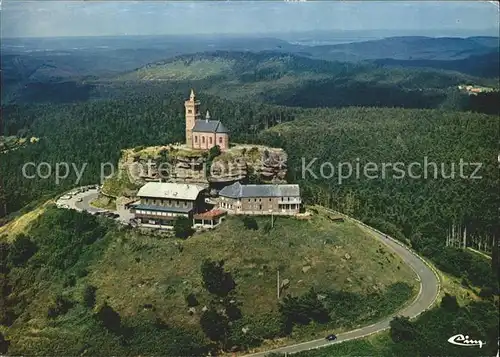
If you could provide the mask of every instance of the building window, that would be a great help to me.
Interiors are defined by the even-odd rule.
[[[269,198],[269,202],[273,201],[271,200],[273,199]]]
[[[198,143],[198,136],[195,136],[195,143]]]
[[[192,114],[192,109],[188,109],[188,113],[191,114]]]
[[[221,137],[219,137],[219,143],[222,144],[223,140],[223,138]]]
[[[210,137],[209,140],[209,144],[212,144],[212,137]]]
[[[202,143],[205,143],[205,138],[206,137],[202,136]]]
[[[259,208],[259,210],[262,210],[262,205],[260,203]]]

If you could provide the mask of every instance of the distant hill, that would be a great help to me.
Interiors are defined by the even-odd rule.
[[[498,37],[478,37],[460,38],[450,37],[436,38],[416,36],[417,37],[392,37],[383,39],[352,43],[333,45],[317,46],[310,48],[308,52],[313,57],[331,60],[353,61],[383,59],[406,60],[454,60],[463,59],[475,55],[483,55],[494,51],[498,51]]]
[[[113,80],[196,80],[216,77],[237,80],[245,82],[264,80],[274,80],[289,75],[295,76],[304,74],[324,76],[337,75],[350,69],[358,69],[369,68],[369,65],[355,65],[329,61],[306,58],[293,54],[282,53],[277,51],[250,52],[234,51],[215,51],[183,55],[150,64],[117,76]]]
[[[500,52],[492,52],[482,55],[475,55],[464,59],[456,60],[406,60],[384,59],[376,60],[375,63],[386,66],[417,67],[422,67],[442,69],[460,72],[474,76],[489,78],[498,78],[500,74]]]
[[[140,91],[139,86],[147,86],[148,92],[155,86],[161,85],[170,86],[176,83],[187,88],[193,86],[214,95],[235,99],[247,99],[297,107],[328,107],[361,106],[422,108],[437,108],[447,99],[450,89],[455,90],[458,85],[464,83],[481,83],[491,85],[490,81],[454,72],[431,68],[406,68],[386,66],[377,62],[367,61],[354,63],[320,60],[271,51],[257,53],[217,51],[213,52],[181,56],[148,65],[115,77],[111,83],[115,88],[125,85]]]
[[[29,42],[22,42],[22,49],[14,49],[13,44],[2,44],[2,49],[7,48],[2,57],[3,80],[2,87],[2,102],[56,101],[71,102],[73,97],[77,100],[82,100],[121,96],[132,90],[148,90],[154,86],[174,86],[180,90],[193,85],[214,94],[236,99],[242,97],[282,104],[297,105],[294,98],[299,94],[330,90],[335,97],[334,105],[362,105],[354,93],[364,86],[375,96],[385,96],[384,102],[389,106],[414,105],[433,108],[440,99],[422,105],[422,100],[402,100],[397,98],[422,96],[418,93],[398,93],[407,90],[441,89],[467,82],[488,86],[498,86],[491,80],[498,77],[498,37],[443,38],[417,37],[397,37],[353,43],[321,46],[309,46],[294,44],[273,38],[242,38],[224,37],[204,38],[164,37],[138,38],[133,37],[107,42],[103,40],[75,39],[72,49],[63,49],[54,42],[47,42],[53,49],[41,50]],[[332,105],[331,99],[305,99],[307,106]],[[367,105],[379,105],[380,99],[362,100]],[[285,100],[282,91],[291,92]],[[393,70],[395,66],[408,68]],[[328,96],[324,91],[319,96]]]

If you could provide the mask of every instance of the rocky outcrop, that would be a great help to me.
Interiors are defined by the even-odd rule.
[[[125,171],[131,183],[138,186],[150,181],[156,181],[161,180],[171,182],[204,183],[230,183],[237,181],[246,180],[257,183],[285,183],[287,154],[281,149],[252,145],[237,145],[212,158],[207,150],[196,150],[188,149],[182,145],[139,148],[123,150],[119,165],[120,170]]]

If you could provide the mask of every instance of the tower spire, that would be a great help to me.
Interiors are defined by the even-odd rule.
[[[210,114],[208,110],[207,109],[206,116],[206,121],[208,122],[210,119]]]
[[[192,100],[196,99],[195,98],[195,94],[193,89],[191,89],[190,98]]]

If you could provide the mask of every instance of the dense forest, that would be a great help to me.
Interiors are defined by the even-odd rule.
[[[201,94],[202,111],[209,107],[213,117],[221,118],[230,128],[234,142],[259,142],[284,148],[289,153],[290,181],[301,183],[306,201],[324,204],[379,226],[433,256],[441,254],[440,248],[452,228],[469,233],[469,242],[481,239],[491,249],[491,238],[497,228],[498,178],[495,171],[497,166],[495,150],[498,121],[494,116],[449,111],[363,108],[323,109],[290,108],[243,102],[233,102]],[[7,135],[35,136],[41,138],[38,142],[3,154],[0,164],[3,180],[2,194],[5,198],[7,213],[14,213],[30,202],[76,185],[77,171],[84,168],[79,184],[91,184],[101,180],[101,164],[109,162],[116,165],[122,148],[144,145],[154,145],[183,141],[183,107],[184,93],[172,92],[124,100],[97,101],[64,105],[43,104],[10,106],[3,109]],[[446,175],[450,175],[452,162],[457,176],[459,161],[482,163],[480,180],[462,178],[446,179],[350,179],[338,184],[337,174],[327,179],[300,178],[301,158],[310,160],[317,157],[317,162],[354,162],[359,157],[364,162],[422,162],[425,156],[439,167],[428,175],[440,175],[442,162]],[[47,162],[53,170],[48,178],[23,179],[22,167],[27,161],[36,164]],[[67,177],[56,182],[54,170],[58,162],[67,162],[70,166]],[[465,172],[466,176],[473,174],[471,165]],[[34,168],[29,167],[28,174],[33,176]]]
[[[466,113],[426,110],[348,108],[343,110],[320,109],[298,115],[296,120],[263,132],[260,136],[261,142],[285,148],[289,156],[289,180],[300,183],[306,201],[328,206],[355,217],[406,242],[431,259],[443,270],[462,277],[466,283],[486,287],[496,287],[496,275],[481,260],[454,248],[466,246],[475,246],[479,242],[490,251],[496,251],[498,228],[498,203],[500,199],[498,189],[497,160],[495,149],[499,124],[498,117]],[[474,166],[464,166],[460,169],[460,163],[481,163],[478,178],[472,177]],[[406,166],[412,163],[418,168],[411,178]],[[376,167],[375,176],[363,170],[371,165]],[[396,163],[405,170],[405,174],[396,174]],[[322,178],[321,165],[325,163],[326,167]],[[349,177],[349,166],[353,172]]]
[[[465,84],[481,85],[493,88],[499,87],[494,73],[484,77],[475,77],[458,71],[447,71],[435,64],[435,69],[430,66],[414,66],[408,61],[394,66],[379,62],[365,61],[349,63],[315,59],[274,51],[252,52],[216,51],[183,55],[152,63],[134,70],[116,74],[44,79],[32,78],[11,93],[10,103],[68,103],[92,100],[123,99],[149,95],[153,92],[160,94],[172,91],[188,91],[192,87],[210,94],[235,100],[253,101],[272,104],[306,108],[360,106],[417,108],[444,108],[448,110],[474,110],[490,113],[498,112],[496,103],[498,92],[486,95],[487,100],[478,103],[473,97],[459,91],[457,86]],[[465,63],[474,67],[474,61],[467,59]]]
[[[496,116],[476,113],[430,109],[377,108],[305,109],[223,99],[201,92],[202,112],[209,108],[213,118],[222,119],[231,131],[233,142],[258,143],[285,148],[288,154],[289,181],[300,183],[305,203],[317,203],[349,214],[407,243],[433,261],[442,270],[461,278],[464,285],[478,288],[484,293],[498,293],[496,270],[498,261],[495,256],[498,233],[498,205],[499,201],[496,146],[499,121]],[[0,167],[3,223],[57,193],[77,185],[92,184],[102,180],[101,165],[105,163],[116,164],[122,148],[184,141],[183,103],[187,92],[174,90],[167,92],[151,90],[147,96],[130,94],[125,98],[63,104],[20,104],[2,107],[6,135],[40,138],[37,142],[1,154]],[[48,258],[51,264],[69,264],[76,275],[84,273],[84,268],[77,265],[77,258],[64,247],[49,247],[60,238],[50,232],[59,225],[71,233],[83,226],[88,234],[66,238],[75,240],[76,252],[92,252],[95,248],[86,248],[90,242],[106,242],[106,231],[113,228],[100,226],[93,218],[60,216],[55,211],[32,234],[46,237],[48,244],[35,248],[30,238],[21,239],[7,260],[11,274],[29,274],[14,279],[27,285],[39,267],[41,257],[29,264],[29,271],[17,268],[39,249],[39,256]],[[138,350],[153,354],[167,352],[145,349],[143,337],[153,335],[159,339],[191,336],[189,332],[178,331],[150,318],[122,321],[104,304],[95,316],[79,305],[71,313],[86,322],[86,331],[100,331],[107,336],[92,346],[80,347],[99,352],[99,343],[113,341],[110,354],[128,351],[124,341],[127,332],[137,342]],[[397,178],[389,167],[381,170],[382,177],[368,178],[364,175],[341,178],[337,169],[338,163],[369,164],[400,163],[430,163],[429,177]],[[493,253],[493,269],[488,262],[461,249],[464,234],[467,246],[481,241],[485,250]],[[61,296],[54,296],[54,305],[48,314],[63,315],[75,304]],[[290,315],[293,323],[323,319],[322,308],[317,306],[314,316],[302,316],[292,309]],[[477,179],[471,178],[475,167],[465,166],[462,177],[458,176],[460,160],[467,163],[482,163]],[[194,355],[210,348],[199,340],[199,336],[192,336],[191,350]],[[27,163],[38,165],[43,162],[49,163],[40,169],[45,178],[37,177],[33,165],[27,169],[28,178],[23,176],[23,165]],[[62,171],[64,178],[57,181],[54,170],[57,163],[69,163],[69,172]],[[320,178],[319,167],[324,162],[333,163],[335,170],[332,175],[326,168],[327,178]],[[312,170],[319,178],[307,174],[303,177],[303,160],[307,163],[316,158]],[[312,300],[307,296],[288,301],[292,308]],[[19,314],[22,309],[22,301],[8,302],[14,306],[13,314]],[[49,259],[53,253],[65,258],[59,262]],[[179,354],[178,345],[172,345],[168,353]],[[54,346],[46,346],[40,352],[54,352]],[[54,266],[48,270],[60,271],[64,266]],[[12,286],[22,289],[14,280]],[[77,170],[83,172],[79,181]]]
[[[391,321],[389,333],[366,339],[350,341],[314,351],[298,353],[297,357],[329,357],[352,356],[374,356],[387,357],[411,355],[416,357],[435,356],[465,356],[463,346],[456,346],[446,342],[451,336],[450,331],[467,331],[468,335],[482,336],[486,344],[479,348],[469,348],[466,356],[494,356],[498,349],[498,345],[494,342],[488,344],[486,341],[496,341],[498,337],[498,308],[492,300],[474,301],[466,305],[460,305],[455,296],[446,294],[435,308],[426,312],[417,321],[410,321],[406,318],[396,317]],[[276,354],[272,357],[284,357],[284,355]]]

